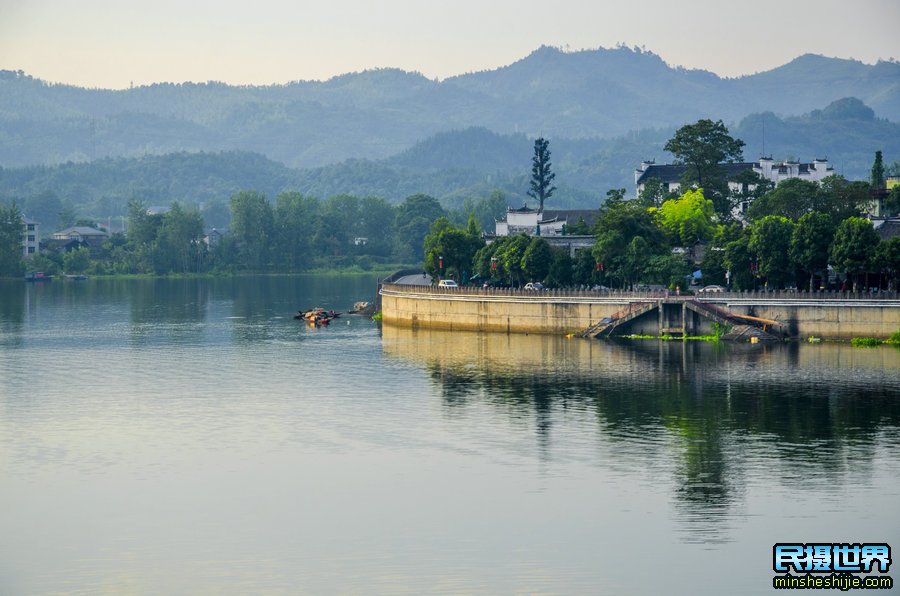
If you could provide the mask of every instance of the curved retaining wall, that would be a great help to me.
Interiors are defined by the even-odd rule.
[[[649,293],[599,293],[589,291],[529,292],[517,290],[484,290],[476,288],[445,289],[422,286],[402,286],[386,284],[381,289],[383,321],[388,324],[410,327],[527,333],[565,334],[584,330],[604,318],[611,317],[636,302],[656,302],[662,295]],[[857,337],[887,337],[900,328],[900,299],[852,297],[848,295],[735,293],[703,297],[703,302],[709,302],[735,313],[777,320],[784,323],[783,331],[793,337],[818,337],[838,339]]]

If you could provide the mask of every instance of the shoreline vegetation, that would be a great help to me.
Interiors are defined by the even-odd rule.
[[[289,277],[313,275],[320,276],[360,276],[367,275],[386,276],[399,269],[414,267],[408,264],[398,264],[396,265],[374,267],[367,269],[354,265],[338,268],[332,268],[318,267],[307,270],[287,272],[259,271],[215,271],[183,273],[179,272],[163,273],[126,273],[92,274],[88,276],[89,279],[100,280],[157,279],[213,279],[251,277]],[[23,281],[22,276],[1,276],[0,281]]]

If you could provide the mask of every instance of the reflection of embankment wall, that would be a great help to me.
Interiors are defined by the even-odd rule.
[[[385,323],[416,328],[558,334],[582,331],[604,318],[611,317],[627,308],[630,302],[653,301],[654,297],[619,295],[607,296],[589,292],[554,293],[437,289],[426,287],[386,285],[382,289],[382,314]],[[721,295],[703,300],[733,313],[775,320],[783,324],[778,330],[794,337],[818,337],[840,339],[856,337],[887,337],[900,328],[900,301],[879,299],[824,299],[757,296],[749,298],[745,295]]]

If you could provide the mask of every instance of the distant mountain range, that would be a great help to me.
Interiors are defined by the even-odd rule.
[[[475,128],[507,138],[518,162],[525,159],[518,148],[536,135],[547,136],[560,152],[568,142],[575,156],[613,148],[642,138],[663,136],[678,126],[707,116],[740,128],[748,114],[770,112],[758,122],[771,118],[785,122],[845,97],[856,97],[872,109],[874,117],[900,122],[900,63],[883,61],[871,66],[852,60],[804,55],[777,69],[729,80],[708,72],[671,67],[654,53],[624,48],[568,52],[544,46],[523,59],[503,68],[433,81],[419,75],[389,68],[344,75],[322,82],[302,82],[264,87],[232,86],[219,83],[157,84],[116,91],[48,84],[19,71],[0,71],[0,166],[7,168],[188,152],[248,151],[295,168],[316,168],[352,159],[385,160],[383,167],[398,167],[432,152],[432,159],[452,160],[459,167],[485,168],[473,155],[436,158],[435,148],[453,138],[432,136]],[[513,153],[491,155],[485,163],[512,163]],[[766,151],[779,152],[775,136],[767,131]],[[789,137],[787,145],[801,149],[804,140]]]

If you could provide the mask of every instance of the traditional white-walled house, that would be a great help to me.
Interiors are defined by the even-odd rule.
[[[756,162],[724,163],[720,165],[732,190],[741,190],[741,184],[735,180],[742,172],[750,170],[763,178],[771,181],[776,184],[788,179],[797,178],[818,182],[835,173],[827,159],[816,159],[808,163],[792,161],[776,161],[770,156],[761,158]],[[689,167],[685,165],[656,165],[653,160],[642,162],[640,168],[635,170],[636,197],[640,195],[648,181],[652,178],[659,179],[666,191],[674,192],[679,189],[682,177]]]
[[[526,205],[519,209],[508,208],[506,218],[502,220],[495,221],[495,236],[506,236],[524,233],[530,236],[539,235],[543,237],[564,235],[564,229],[574,227],[582,218],[589,227],[594,223],[598,215],[599,210],[545,210],[541,212],[536,209],[530,209]]]
[[[595,222],[599,214],[599,210],[546,210],[541,212],[536,209],[530,209],[525,205],[519,209],[508,208],[506,218],[495,221],[495,234],[484,236],[488,244],[496,238],[524,233],[529,236],[539,236],[547,240],[550,245],[568,250],[573,257],[576,250],[593,246],[595,238],[591,235],[573,235],[565,233],[566,228],[574,226],[582,219],[589,226]]]
[[[23,217],[23,224],[25,231],[23,239],[23,254],[25,257],[39,252],[40,239],[39,230],[39,223],[26,217]]]

